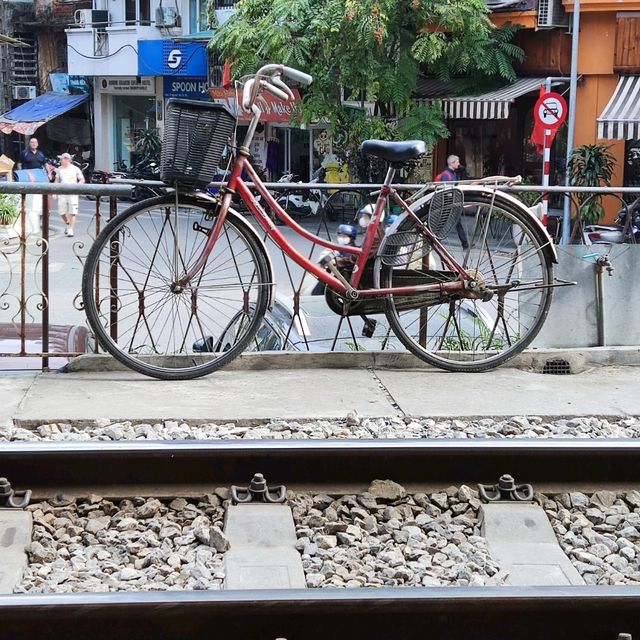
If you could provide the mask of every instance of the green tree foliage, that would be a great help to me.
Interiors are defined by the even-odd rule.
[[[443,113],[435,108],[415,108],[411,99],[419,73],[435,74],[443,79],[467,75],[477,83],[499,79],[512,81],[515,77],[512,62],[523,58],[523,50],[510,43],[516,27],[496,28],[487,17],[488,10],[483,0],[239,0],[235,15],[214,33],[210,46],[219,56],[233,60],[233,74],[235,78],[254,72],[265,61],[278,62],[304,70],[314,76],[314,82],[305,94],[302,117],[306,121],[326,119],[349,153],[363,139],[345,130],[354,127],[363,135],[375,131],[379,137],[390,139],[398,136],[405,139],[416,135],[430,144],[447,135]],[[351,92],[352,99],[375,103],[374,116],[355,116],[341,104],[341,88]]]
[[[616,162],[615,158],[610,151],[610,147],[603,144],[596,144],[592,145],[582,145],[575,148],[572,152],[569,159],[569,167],[571,184],[575,186],[610,186],[612,176],[615,170]],[[604,213],[601,196],[597,196],[587,193],[579,193],[577,197],[583,222],[588,225],[597,223]]]

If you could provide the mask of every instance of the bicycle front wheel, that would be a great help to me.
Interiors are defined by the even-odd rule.
[[[527,213],[509,199],[478,191],[465,194],[465,203],[462,215],[441,240],[446,249],[474,278],[486,294],[481,298],[430,293],[413,296],[387,296],[387,316],[393,331],[406,348],[425,361],[445,370],[477,372],[487,370],[503,364],[530,344],[541,328],[547,315],[552,296],[553,269],[545,250],[548,239],[534,226]],[[394,233],[398,236],[391,235],[381,258],[381,285],[385,287],[453,281],[459,278],[447,268],[429,241],[418,230],[413,220],[407,218]],[[426,211],[417,213],[421,218],[428,219]]]
[[[269,304],[270,272],[264,250],[246,221],[229,211],[221,233],[203,267],[185,285],[179,281],[196,263],[202,253],[217,215],[217,209],[205,202],[181,196],[177,204],[172,194],[138,203],[109,222],[98,236],[89,253],[83,272],[83,301],[89,323],[101,346],[127,367],[146,375],[167,380],[191,379],[207,374],[225,365],[243,351],[258,329]]]

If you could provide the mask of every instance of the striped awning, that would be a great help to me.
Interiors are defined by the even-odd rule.
[[[540,90],[540,86],[545,84],[547,78],[537,77],[535,78],[520,78],[511,84],[496,90],[475,96],[456,96],[456,87],[460,85],[454,81],[442,82],[435,79],[422,78],[418,82],[415,93],[418,104],[427,104],[434,103],[439,104],[448,117],[458,119],[508,119],[510,106],[518,97]]]
[[[613,95],[598,119],[598,138],[603,139],[640,139],[640,76],[621,76]]]

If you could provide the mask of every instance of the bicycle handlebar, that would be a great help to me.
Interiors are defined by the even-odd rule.
[[[282,65],[282,73],[290,78],[295,81],[305,85],[309,85],[313,82],[313,77],[308,74],[293,68]]]
[[[252,108],[261,90],[266,90],[278,97],[284,100],[293,99],[293,94],[288,86],[282,81],[281,76],[284,75],[295,81],[306,85],[310,84],[313,80],[312,76],[308,74],[293,68],[278,64],[267,64],[260,68],[256,73],[254,77],[250,79],[245,83],[243,91],[242,104],[243,108],[248,111]]]

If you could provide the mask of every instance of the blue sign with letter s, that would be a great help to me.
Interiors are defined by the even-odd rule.
[[[207,57],[206,46],[204,42],[182,42],[170,39],[162,40],[138,40],[138,76],[175,76],[188,77],[207,76]]]

